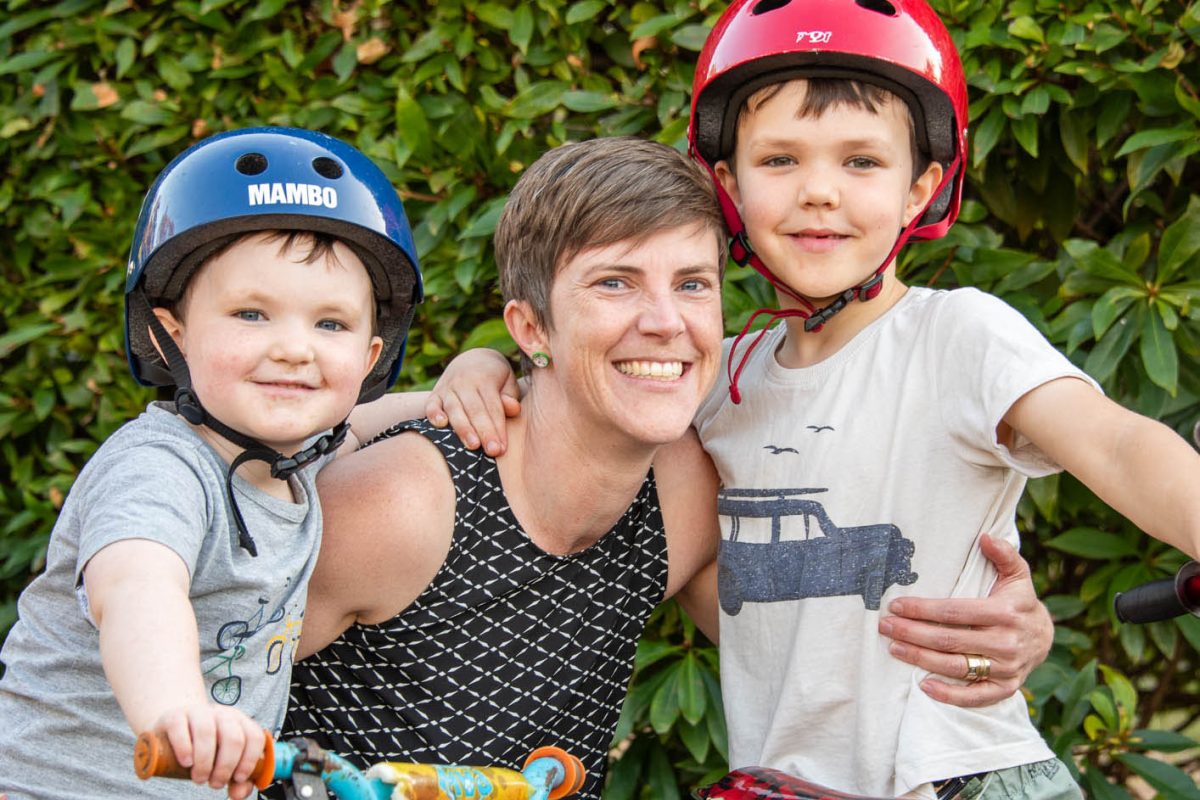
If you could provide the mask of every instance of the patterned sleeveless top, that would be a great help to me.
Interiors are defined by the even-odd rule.
[[[383,760],[498,766],[520,769],[529,753],[543,745],[557,745],[581,759],[589,775],[580,796],[599,799],[609,750],[631,674],[636,646],[648,615],[664,596],[667,571],[666,543],[653,475],[648,475],[634,502],[610,532],[585,551],[565,556],[548,555],[531,542],[507,505],[494,459],[465,449],[455,435],[421,420],[399,423],[378,438],[415,430],[439,447],[447,461],[456,490],[455,530],[447,559],[423,593],[397,617],[378,625],[354,625],[323,651],[295,665],[285,736],[306,736],[364,766]]]

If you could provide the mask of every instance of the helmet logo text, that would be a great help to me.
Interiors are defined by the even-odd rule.
[[[826,44],[831,41],[832,31],[798,31],[796,35],[795,44]]]
[[[335,188],[303,183],[275,183],[250,184],[248,188],[250,206],[280,204],[322,206],[332,209],[338,206],[338,196]]]

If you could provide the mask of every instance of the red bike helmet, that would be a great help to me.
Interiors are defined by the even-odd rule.
[[[870,300],[882,290],[884,270],[910,237],[931,239],[943,236],[957,217],[963,188],[968,109],[966,86],[958,53],[945,26],[924,0],[734,0],[707,38],[695,71],[688,151],[712,173],[731,237],[730,255],[740,264],[750,264],[780,292],[799,302],[800,308],[755,311],[731,348],[727,365],[732,402],[740,402],[738,380],[749,356],[771,324],[762,330],[739,359],[736,350],[759,314],[770,313],[772,322],[781,317],[803,317],[805,331],[816,331],[851,302]],[[715,176],[713,165],[733,155],[738,115],[748,97],[764,86],[800,78],[834,78],[854,80],[884,88],[904,100],[912,114],[918,149],[943,165],[946,173],[923,212],[905,227],[882,263],[860,283],[844,290],[830,303],[820,309],[777,277],[753,252],[735,204]]]
[[[959,55],[945,26],[924,0],[735,0],[719,19],[704,46],[695,72],[689,138],[690,153],[711,169],[715,163],[732,155],[738,114],[745,100],[763,86],[796,78],[827,77],[851,79],[883,87],[905,100],[912,112],[919,148],[954,173],[931,203],[909,235],[930,240],[944,235],[958,214],[964,181],[963,164],[966,144],[968,112],[967,92]],[[728,221],[735,234],[743,228],[739,219]]]

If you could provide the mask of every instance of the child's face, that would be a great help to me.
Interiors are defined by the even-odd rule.
[[[774,96],[743,111],[739,119],[733,164],[723,160],[715,166],[718,177],[737,205],[751,243],[768,268],[795,291],[815,301],[826,300],[870,277],[886,258],[903,227],[921,211],[940,180],[943,168],[935,163],[913,182],[909,114],[903,102],[892,97],[876,112],[839,103],[818,116],[798,116],[808,84],[801,79],[785,83]]]
[[[281,252],[281,242],[255,236],[240,241],[203,266],[192,279],[183,302],[182,320],[161,308],[155,310],[186,359],[196,393],[211,416],[287,455],[300,448],[305,439],[342,421],[355,404],[362,383],[382,351],[382,340],[372,333],[374,310],[371,281],[360,259],[346,245],[335,244],[336,263],[327,258],[304,264],[309,245],[303,241]]]

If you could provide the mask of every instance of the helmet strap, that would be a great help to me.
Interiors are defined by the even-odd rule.
[[[133,293],[135,302],[142,304],[148,313],[148,323],[161,350],[176,388],[174,402],[176,412],[192,425],[203,425],[243,450],[231,463],[226,474],[227,495],[238,532],[239,545],[253,557],[257,557],[257,548],[240,511],[233,488],[233,475],[244,462],[258,459],[269,464],[271,478],[286,480],[301,469],[340,447],[344,443],[350,425],[344,420],[308,447],[288,457],[257,440],[220,422],[207,412],[191,385],[190,372],[181,351],[155,314],[143,287],[139,286]]]

